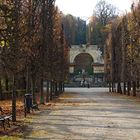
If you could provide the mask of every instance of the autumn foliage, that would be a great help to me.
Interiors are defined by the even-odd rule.
[[[124,93],[124,94],[136,96],[137,90],[140,86],[139,81],[140,83],[140,23],[140,1],[137,3],[133,3],[132,5],[131,12],[123,16],[112,22],[110,31],[108,37],[106,41],[105,52],[105,61],[106,79],[109,83],[110,87],[110,91],[116,91],[119,93]]]
[[[23,93],[22,96],[23,98],[25,93],[32,93],[33,97],[33,103],[37,103],[37,98],[36,100],[37,93],[40,93],[40,103],[43,104],[47,101],[51,100],[56,95],[58,95],[64,91],[64,82],[67,78],[68,68],[68,46],[63,33],[63,26],[61,23],[60,13],[57,7],[55,7],[55,0],[38,0],[34,1],[30,0],[1,0],[0,3],[0,100],[4,100],[4,93],[7,92],[12,93],[12,107],[13,121],[17,120],[16,119],[16,102],[17,90]],[[45,93],[44,92],[43,87],[47,87]]]

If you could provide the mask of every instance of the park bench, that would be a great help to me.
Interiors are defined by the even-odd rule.
[[[25,109],[24,107],[25,111],[23,112],[26,114],[24,114],[26,118],[27,113],[30,113],[30,109],[31,109],[33,113],[34,110],[38,110],[39,112],[38,104],[32,104],[32,101],[30,106],[25,105]]]
[[[32,104],[31,108],[33,112],[33,110],[38,110],[39,112],[38,104]]]
[[[10,126],[10,120],[12,119],[12,115],[5,115],[4,112],[0,106],[0,113],[1,111],[0,118],[0,122],[2,123],[2,127],[3,127],[5,131],[5,124],[8,124],[9,128]]]

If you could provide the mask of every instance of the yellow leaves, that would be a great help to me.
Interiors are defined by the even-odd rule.
[[[102,31],[105,32],[110,32],[112,28],[112,24],[108,24],[104,27],[103,27]]]
[[[0,44],[1,47],[3,48],[5,44],[5,42],[3,41],[1,41]]]
[[[132,27],[132,23],[130,21],[128,24],[128,31],[131,31]]]
[[[44,137],[49,133],[45,130],[38,130],[36,131],[32,131],[31,135],[34,137]],[[39,129],[39,128],[38,127],[38,129]]]
[[[106,29],[111,30],[112,26],[112,24],[108,24],[104,27],[106,27]]]
[[[138,51],[136,47],[133,45],[127,45],[127,55],[129,60],[134,63],[134,62],[137,58]]]
[[[131,58],[132,52],[132,46],[131,45],[127,45],[127,53],[129,58]]]
[[[2,48],[6,46],[8,47],[9,46],[7,42],[3,41],[0,41],[0,47],[2,47]]]
[[[127,46],[128,50],[131,50],[132,46],[130,45]]]
[[[0,137],[0,140],[20,140],[22,139],[12,136],[2,136],[4,137]]]

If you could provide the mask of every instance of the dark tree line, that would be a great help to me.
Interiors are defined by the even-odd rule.
[[[64,33],[69,44],[72,45],[86,44],[86,21],[83,20],[78,17],[74,17],[74,16],[67,14],[69,15],[63,15],[62,13],[62,23],[64,27]]]
[[[36,98],[38,91],[40,94],[40,103],[43,104],[48,101],[53,99],[53,96],[58,95],[64,91],[64,82],[67,77],[68,69],[68,48],[63,31],[63,28],[61,19],[61,15],[57,7],[55,7],[55,0],[1,0],[0,3],[0,98],[3,99],[4,92],[7,91],[12,92],[12,107],[13,121],[16,121],[16,99],[17,89],[23,90],[25,94],[26,93],[32,93],[33,97],[33,103],[38,103]],[[46,86],[47,90],[44,94],[43,86]]]
[[[138,2],[138,3],[134,5],[133,3],[132,7],[131,12],[113,22],[112,25],[108,38],[106,42],[105,53],[105,60],[106,76],[106,80],[109,82],[110,86],[110,91],[114,92],[115,91],[119,93],[124,94],[136,96],[137,90],[140,86],[140,39],[139,41],[140,33],[140,24],[139,26],[140,18],[140,14],[139,16],[140,8],[140,2]]]

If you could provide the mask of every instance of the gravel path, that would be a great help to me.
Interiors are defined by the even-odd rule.
[[[125,96],[117,96],[114,94],[107,93],[107,89],[101,88],[103,89],[91,88],[74,88],[76,89],[70,88],[72,89],[66,89],[66,93],[60,97],[58,101],[49,109],[44,110],[39,116],[34,116],[33,122],[29,126],[27,131],[25,134],[25,139],[30,140],[140,140],[140,102]]]

